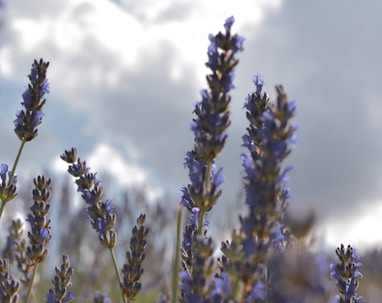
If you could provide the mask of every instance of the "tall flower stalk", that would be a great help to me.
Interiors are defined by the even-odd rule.
[[[247,148],[250,153],[241,155],[244,171],[244,178],[246,194],[245,202],[249,208],[246,216],[240,217],[241,227],[239,232],[234,232],[231,241],[223,242],[221,249],[224,255],[219,261],[222,270],[230,275],[232,286],[232,296],[234,300],[250,302],[266,301],[268,278],[267,264],[275,248],[279,247],[283,240],[281,220],[287,205],[289,194],[286,175],[290,167],[283,168],[282,163],[290,152],[290,144],[295,143],[295,127],[289,123],[295,112],[295,102],[288,100],[286,94],[281,86],[276,86],[277,100],[275,104],[271,104],[266,93],[261,93],[264,82],[262,75],[256,75],[253,80],[257,90],[248,96],[245,104],[247,118],[250,123],[246,133],[243,137],[243,146]]]
[[[0,259],[0,302],[5,303],[18,303],[19,299],[18,291],[20,286],[20,283],[14,279],[9,270],[11,265],[9,261],[9,259]]]
[[[31,213],[27,215],[27,220],[30,224],[30,232],[28,232],[29,244],[26,251],[27,256],[31,262],[33,270],[32,275],[30,279],[29,284],[26,302],[29,302],[32,294],[32,290],[37,270],[39,264],[45,260],[48,254],[47,246],[52,237],[50,232],[51,226],[51,220],[46,217],[50,209],[51,187],[51,179],[39,175],[34,181],[35,188],[32,193],[34,202],[30,209],[31,209]]]
[[[104,190],[101,182],[96,178],[96,174],[91,172],[85,161],[81,161],[77,154],[77,150],[74,148],[67,150],[61,155],[61,159],[70,164],[68,170],[69,174],[76,178],[75,182],[79,191],[87,205],[87,215],[92,227],[98,234],[100,242],[103,246],[109,250],[119,284],[121,284],[122,280],[115,255],[114,249],[117,239],[117,234],[113,228],[116,220],[116,215],[112,207],[110,199],[103,200],[103,196]],[[124,295],[122,294],[123,303],[126,303],[127,301]]]
[[[21,142],[16,158],[11,171],[9,173],[8,182],[4,184],[5,180],[4,175],[8,170],[8,166],[3,166],[6,164],[2,164],[1,171],[2,185],[0,191],[0,197],[1,201],[0,208],[0,218],[1,218],[4,210],[5,204],[9,201],[14,198],[16,190],[16,185],[15,172],[26,142],[33,140],[38,134],[38,126],[42,121],[43,113],[42,109],[46,101],[45,96],[49,91],[49,83],[46,77],[46,73],[49,66],[49,62],[45,62],[41,58],[38,62],[36,59],[32,65],[31,73],[27,76],[30,82],[27,88],[22,95],[23,100],[22,104],[24,108],[16,112],[16,119],[14,120],[15,128],[15,132]]]
[[[92,227],[98,234],[100,242],[103,246],[109,250],[111,256],[115,271],[121,290],[122,300],[126,303],[134,300],[141,288],[141,283],[139,280],[143,272],[142,263],[145,257],[146,238],[148,230],[145,226],[145,215],[140,215],[137,220],[137,224],[133,229],[133,234],[131,238],[130,245],[131,251],[126,253],[127,262],[122,268],[123,279],[121,275],[116,258],[114,248],[117,242],[117,234],[114,229],[114,225],[116,220],[116,214],[113,209],[110,199],[103,200],[103,188],[102,184],[96,177],[96,173],[91,172],[85,161],[81,161],[77,154],[77,150],[73,147],[71,150],[65,151],[61,158],[66,162],[70,164],[68,170],[69,174],[76,178],[77,187],[87,205],[88,218]]]
[[[206,65],[212,72],[206,77],[209,89],[204,89],[200,92],[202,100],[196,104],[194,109],[195,117],[191,124],[191,128],[194,133],[194,148],[185,155],[185,165],[189,170],[190,185],[182,188],[182,199],[181,204],[186,207],[191,214],[184,230],[182,246],[182,258],[183,270],[181,274],[182,283],[181,292],[182,301],[188,302],[204,300],[208,294],[206,282],[211,272],[211,262],[207,265],[213,252],[213,244],[211,239],[205,239],[208,223],[206,217],[216,203],[221,194],[219,187],[223,181],[222,168],[216,169],[215,161],[224,147],[227,136],[226,131],[230,124],[229,106],[231,99],[229,92],[233,89],[234,69],[238,62],[235,56],[239,51],[243,50],[244,39],[236,34],[231,34],[231,28],[234,22],[234,17],[229,17],[224,24],[225,33],[220,32],[216,35],[209,34],[210,44],[208,48],[208,61]]]
[[[192,214],[192,209],[196,207],[199,209],[198,222],[198,233],[202,235],[206,212],[210,211],[218,199],[221,194],[219,187],[223,181],[222,169],[216,169],[215,162],[216,157],[220,154],[224,146],[227,136],[226,131],[230,124],[229,115],[229,106],[231,99],[229,92],[234,88],[233,82],[234,76],[234,68],[239,62],[235,56],[238,52],[243,50],[243,46],[244,38],[235,34],[231,34],[231,28],[234,22],[234,17],[229,17],[224,24],[225,30],[224,34],[220,32],[216,35],[209,34],[210,44],[208,48],[208,61],[206,65],[212,72],[206,77],[209,89],[204,89],[200,92],[202,100],[195,105],[194,112],[196,116],[191,123],[191,128],[194,133],[194,148],[185,155],[185,165],[189,170],[190,184],[186,187],[182,187],[182,203]]]
[[[61,266],[55,268],[56,274],[52,282],[52,287],[48,290],[48,294],[46,296],[46,303],[65,303],[74,300],[73,291],[68,290],[72,287],[71,277],[74,273],[73,269],[70,265],[69,257],[67,255],[63,255],[63,262]]]
[[[338,294],[336,300],[339,303],[357,303],[362,301],[362,297],[358,295],[356,291],[359,285],[358,279],[362,277],[362,275],[358,269],[363,265],[359,262],[360,258],[357,254],[355,250],[349,244],[346,250],[342,243],[341,246],[336,249],[336,254],[341,263],[331,264],[330,268],[332,269],[331,275],[336,281],[336,285],[338,290]]]

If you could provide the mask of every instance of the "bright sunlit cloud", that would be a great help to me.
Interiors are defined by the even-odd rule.
[[[347,245],[351,245],[355,247],[363,248],[367,247],[368,248],[373,246],[377,243],[381,243],[381,235],[379,231],[382,230],[382,201],[379,201],[370,205],[367,210],[358,213],[353,217],[346,216],[344,219],[329,223],[324,230],[326,242],[330,247],[335,247],[341,244]]]

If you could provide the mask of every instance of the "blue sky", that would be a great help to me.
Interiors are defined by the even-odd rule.
[[[187,171],[183,169],[183,156],[192,146],[192,135],[189,129],[194,101],[199,101],[199,90],[205,87],[207,35],[221,30],[225,19],[232,14],[236,20],[233,30],[246,38],[236,75],[232,106],[232,122],[225,151],[218,161],[218,165],[223,166],[226,180],[222,202],[228,210],[239,207],[236,201],[241,185],[240,145],[247,123],[242,107],[247,94],[254,90],[251,80],[254,74],[262,72],[266,81],[265,88],[273,98],[275,84],[283,84],[291,98],[298,101],[298,142],[289,161],[294,168],[290,176],[292,192],[291,208],[297,210],[314,209],[320,216],[319,235],[331,245],[348,244],[361,245],[382,239],[375,231],[381,228],[382,202],[382,143],[379,138],[382,130],[382,106],[381,69],[382,41],[380,37],[382,3],[378,1],[282,1],[162,0],[111,1],[103,0],[36,0],[32,2],[13,0],[5,1],[0,50],[0,136],[3,142],[0,154],[1,162],[12,163],[19,144],[13,130],[14,113],[20,107],[21,97],[33,59],[42,57],[51,62],[48,74],[51,88],[38,138],[26,146],[20,169],[41,173],[49,168],[60,174],[65,168],[58,158],[64,149],[75,146],[93,169],[110,174],[121,186],[146,183],[152,197],[168,192],[177,204],[180,186],[187,184]],[[219,220],[220,213],[215,213],[210,221]]]

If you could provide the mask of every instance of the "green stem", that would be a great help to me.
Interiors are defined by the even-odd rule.
[[[35,277],[37,270],[38,264],[37,262],[34,266],[33,273],[32,272],[32,277],[31,277],[28,289],[28,291],[26,299],[26,301],[24,302],[29,303],[31,298],[33,285]]]
[[[238,300],[239,285],[240,281],[239,277],[235,276],[236,278],[233,284],[232,293],[233,298],[236,300]]]
[[[12,184],[17,166],[21,156],[24,146],[27,141],[22,140],[14,164],[10,175],[9,178],[7,186],[8,187]],[[2,216],[3,212],[6,202],[2,201],[1,200],[0,213],[0,219]]]
[[[2,201],[1,200],[0,211],[0,219],[1,217],[6,203]]]
[[[204,217],[205,213],[205,206],[209,205],[210,201],[204,201],[204,205],[201,205],[199,214],[198,219],[198,234],[201,235],[203,234]],[[204,194],[206,194],[209,192],[210,186],[211,173],[212,165],[212,161],[208,161],[205,174],[204,181]]]
[[[182,223],[182,216],[183,212],[182,211],[183,209],[181,205],[179,205],[177,215],[177,222],[176,239],[176,243],[174,260],[172,278],[172,298],[171,302],[176,303],[178,299],[179,281],[178,277],[179,277],[180,258],[181,250],[181,245]]]
[[[267,303],[268,301],[268,268],[266,264],[262,265],[264,266],[264,270],[265,274],[264,275],[265,295],[265,299],[264,303]]]
[[[114,267],[118,280],[120,286],[122,284],[122,280],[120,272],[118,266],[115,254],[113,248],[109,248],[109,250],[111,254]],[[122,298],[124,303],[127,303],[131,301],[122,294]]]

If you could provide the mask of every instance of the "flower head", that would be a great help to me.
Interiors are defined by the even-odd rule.
[[[0,177],[1,181],[0,188],[0,198],[3,203],[5,203],[13,199],[17,194],[16,192],[17,176],[11,176],[11,171],[8,170],[8,165],[3,163],[4,164],[0,164]]]
[[[331,264],[330,267],[333,271],[332,270],[331,275],[336,281],[336,285],[339,293],[337,302],[341,303],[352,302],[361,302],[362,298],[356,293],[359,283],[358,279],[362,277],[362,275],[359,271],[359,268],[363,265],[359,262],[360,258],[356,253],[356,249],[355,251],[349,244],[345,250],[345,247],[342,243],[341,246],[336,249],[336,254],[341,263],[335,264]]]
[[[35,188],[32,193],[34,202],[30,209],[32,213],[28,213],[26,221],[30,223],[31,229],[28,233],[28,237],[30,241],[30,244],[27,248],[26,254],[34,264],[40,263],[47,257],[48,253],[47,246],[52,237],[50,232],[51,226],[50,227],[51,220],[47,218],[48,211],[50,210],[50,203],[51,193],[50,189],[51,185],[51,179],[47,178],[44,176],[38,176],[34,181]]]
[[[52,281],[52,285],[53,287],[49,289],[48,293],[46,296],[46,303],[64,303],[75,300],[74,299],[73,291],[68,290],[72,285],[71,278],[74,273],[74,271],[70,265],[69,257],[63,254],[63,262],[60,268],[56,267],[56,275]]]
[[[49,83],[46,77],[46,72],[50,62],[44,62],[42,58],[39,61],[35,60],[32,66],[31,72],[29,76],[30,83],[22,95],[23,101],[21,103],[25,108],[16,112],[16,118],[14,121],[16,134],[21,141],[30,141],[36,137],[38,133],[37,127],[42,121],[43,114],[42,108],[47,100],[43,98],[49,91]]]
[[[68,170],[71,175],[77,178],[75,182],[79,191],[82,195],[82,197],[86,203],[87,215],[94,230],[99,234],[99,238],[103,247],[112,248],[116,245],[116,233],[113,228],[116,220],[116,215],[113,209],[111,200],[109,199],[103,200],[103,192],[104,192],[102,184],[97,178],[95,173],[90,172],[90,168],[87,166],[85,161],[81,161],[77,154],[77,150],[73,147],[71,150],[63,152],[65,153],[60,156],[64,161],[70,164]]]
[[[261,93],[262,88],[265,82],[264,81],[264,77],[260,74],[258,74],[253,77],[253,83],[255,84],[256,88],[256,93]]]
[[[130,251],[127,251],[126,256],[127,261],[122,268],[123,280],[120,284],[121,289],[124,296],[130,300],[134,300],[135,297],[141,289],[141,283],[140,278],[144,271],[142,265],[143,262],[146,256],[144,251],[145,251],[147,241],[146,240],[149,231],[145,224],[145,220],[146,216],[142,213],[137,219],[136,224],[132,231],[132,236],[130,242]]]

